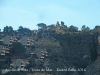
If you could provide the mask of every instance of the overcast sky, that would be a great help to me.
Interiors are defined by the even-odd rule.
[[[62,22],[60,21],[64,21],[67,26],[69,27],[71,25],[77,26],[79,29],[83,26],[81,25],[85,25],[91,28],[91,29],[95,27],[96,25],[100,25],[100,0],[0,0],[0,29],[4,29],[2,28],[7,25],[10,26],[11,26],[15,29],[18,29],[19,26],[21,26],[29,28],[33,30],[33,29],[37,29],[39,27],[35,26],[39,23],[44,23],[48,25],[52,24],[56,24],[57,21]]]

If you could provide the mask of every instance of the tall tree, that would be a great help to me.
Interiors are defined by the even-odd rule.
[[[89,32],[90,30],[90,28],[85,26],[84,24],[81,29],[83,33],[84,32]]]
[[[81,29],[83,32],[85,30],[86,26],[84,24]]]
[[[23,34],[24,32],[23,27],[21,26],[19,26],[18,32]]]
[[[12,26],[9,26],[8,29],[8,34],[13,34],[14,31]]]
[[[4,26],[3,32],[6,34],[12,34],[14,31],[12,26],[6,26],[5,28]]]
[[[39,23],[38,25],[37,23],[38,29],[45,28],[46,28],[46,24],[42,23]]]
[[[7,25],[5,28],[4,26],[3,32],[6,34],[8,34],[8,29],[9,27]]]
[[[12,32],[13,31],[13,27],[11,26],[8,27],[8,32]]]
[[[69,27],[69,31],[72,32],[78,32],[78,27],[76,27],[72,25]]]

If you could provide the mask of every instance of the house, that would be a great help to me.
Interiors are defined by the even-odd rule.
[[[5,56],[5,53],[1,53],[2,56]]]
[[[34,41],[30,36],[27,40],[27,45],[28,43],[31,47],[34,43]]]
[[[33,52],[29,53],[32,55],[35,53]]]
[[[5,53],[4,46],[0,45],[0,55],[5,56]]]
[[[41,55],[44,56],[49,56],[47,55],[48,53],[45,48],[42,52],[41,50]]]
[[[6,55],[7,54],[11,53],[9,51],[5,51]]]
[[[44,56],[39,57],[42,59],[44,59]]]
[[[17,40],[16,36],[6,36],[2,39],[4,44],[7,45],[12,45],[13,42],[17,42]]]
[[[34,40],[30,37],[26,36],[24,36],[20,39],[20,43],[22,43],[22,45],[27,46],[32,46],[34,44]]]
[[[3,39],[0,39],[0,42],[3,42]]]
[[[5,54],[9,54],[9,50],[10,50],[8,46],[4,46],[0,45],[0,55],[4,56]]]

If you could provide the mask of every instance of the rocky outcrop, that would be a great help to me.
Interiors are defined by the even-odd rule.
[[[100,75],[100,56],[98,56],[97,60],[93,62],[88,66],[86,70],[85,75]]]

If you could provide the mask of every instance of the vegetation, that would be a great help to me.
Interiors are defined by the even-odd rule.
[[[34,45],[33,45],[27,49],[25,49],[25,48],[21,43],[15,42],[11,45],[9,57],[4,59],[6,59],[5,63],[4,61],[0,62],[0,66],[6,67],[8,67],[8,65],[4,65],[9,62],[11,62],[11,58],[16,57],[20,58],[24,57],[24,59],[27,58],[30,64],[27,65],[26,68],[32,68],[32,67],[36,68],[40,68],[44,67],[45,60],[49,59],[48,60],[49,64],[48,66],[45,66],[53,69],[60,68],[73,67],[77,69],[80,68],[86,68],[89,63],[90,59],[92,62],[95,61],[98,55],[98,51],[99,47],[97,39],[98,36],[100,36],[100,26],[95,26],[95,28],[94,29],[90,29],[90,28],[85,26],[84,24],[81,29],[82,30],[78,30],[78,27],[72,25],[68,27],[62,20],[60,25],[58,21],[56,25],[52,24],[48,26],[47,25],[43,23],[39,23],[37,24],[38,28],[39,28],[37,32],[34,31],[29,29],[30,28],[25,28],[21,26],[17,29],[19,30],[12,30],[14,29],[10,26],[8,26],[4,27],[3,31],[4,32],[0,32],[0,36],[1,34],[2,33],[6,36],[9,35],[16,35],[21,37],[19,38],[18,39],[18,40],[22,37],[20,36],[29,36],[33,37],[35,41],[34,40]],[[48,51],[48,56],[44,58],[43,61],[37,60],[35,60],[39,58],[38,57],[36,54],[32,55],[31,56],[29,52],[33,52],[39,49],[46,49],[47,53]],[[69,74],[67,75],[71,75],[74,73],[68,72],[52,72],[53,75],[59,75],[63,74],[64,75]],[[18,75],[18,74],[23,75],[23,73],[19,72],[18,73],[14,72],[15,73]],[[10,73],[8,73],[4,75],[9,75],[13,72],[8,72]],[[2,42],[0,42],[0,45],[4,45],[4,43]],[[79,72],[80,75],[83,75],[83,72]],[[1,68],[3,67],[0,67]]]
[[[10,52],[13,56],[18,56],[18,57],[23,55],[26,51],[25,47],[20,43],[18,42],[16,43],[15,41],[12,45],[12,49],[11,47]]]
[[[98,55],[97,48],[98,50],[98,43],[97,36],[98,38],[98,33],[96,33],[94,34],[92,39],[93,39],[91,43],[90,44],[90,51],[91,61],[95,61]]]

